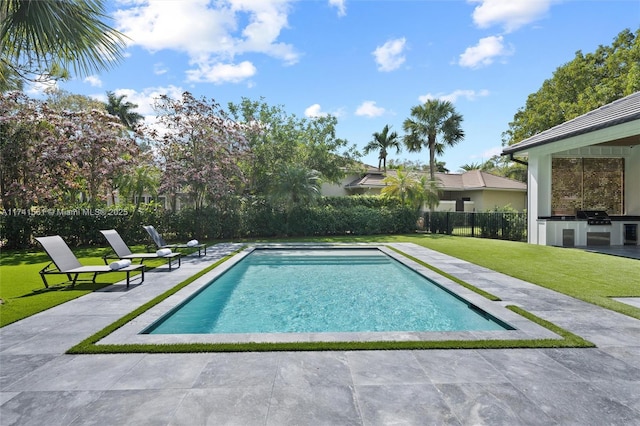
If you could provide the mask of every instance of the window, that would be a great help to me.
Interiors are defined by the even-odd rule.
[[[613,215],[624,214],[624,158],[553,158],[552,163],[552,215],[574,215],[577,210],[604,210]]]

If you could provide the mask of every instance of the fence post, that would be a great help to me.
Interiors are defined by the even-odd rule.
[[[474,237],[475,235],[475,218],[476,212],[470,212],[471,218],[471,237]]]
[[[452,233],[452,231],[450,231],[449,224],[449,218],[450,212],[446,212],[445,219],[445,234],[451,235]]]
[[[501,216],[501,238],[505,240],[510,238],[509,237],[506,229],[506,225],[507,221],[505,220],[505,216],[510,213],[505,213],[503,212]]]

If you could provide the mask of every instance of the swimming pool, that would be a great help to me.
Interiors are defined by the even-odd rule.
[[[144,330],[143,334],[309,333],[462,331],[480,331],[509,330],[513,328],[411,269],[377,248],[352,248],[294,249],[254,249],[244,258]]]

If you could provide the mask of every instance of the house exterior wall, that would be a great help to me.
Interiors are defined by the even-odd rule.
[[[456,211],[456,200],[465,199],[470,200],[464,202],[464,212],[481,212],[509,206],[522,213],[527,206],[527,196],[525,192],[485,189],[479,189],[477,190],[455,191],[445,191],[440,202],[441,205],[435,210],[442,211]]]
[[[440,200],[439,205],[435,209],[435,211],[442,212],[456,212],[456,200]],[[463,211],[469,213],[476,211],[475,205],[475,201],[464,201]],[[429,208],[424,204],[422,211],[429,211]]]
[[[445,190],[441,196],[440,204],[436,207],[435,211],[456,211],[456,200],[465,199],[470,199],[464,202],[464,212],[482,211],[491,209],[504,207],[508,205],[519,211],[523,211],[526,207],[526,192],[498,190],[484,188],[471,190]],[[377,195],[381,193],[381,187],[376,187],[368,188],[356,187],[349,189],[345,188],[346,185],[360,178],[362,175],[346,175],[339,184],[323,183],[321,187],[321,194],[325,196]]]
[[[510,191],[496,191],[486,190],[484,191],[478,191],[479,199],[471,198],[475,203],[476,211],[480,212],[508,206],[520,212],[527,208],[527,198],[526,193],[522,193]]]
[[[322,183],[320,191],[322,195],[327,196],[345,196],[349,195],[345,189],[345,185],[352,181],[356,178],[354,177],[350,180],[351,176],[348,176],[339,183],[341,184],[326,183],[328,182]]]

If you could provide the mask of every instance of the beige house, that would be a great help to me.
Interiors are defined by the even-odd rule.
[[[436,173],[436,178],[440,181],[442,192],[440,198],[440,203],[435,211],[449,211],[480,212],[509,206],[518,211],[526,210],[527,200],[527,187],[525,183],[502,177],[478,170],[474,170],[459,174]],[[339,185],[324,183],[321,189],[322,195],[329,196],[378,195],[385,186],[384,180],[385,176],[384,172],[375,168],[369,168],[366,172],[359,174],[347,174]],[[387,170],[387,174],[396,174],[395,170]]]

